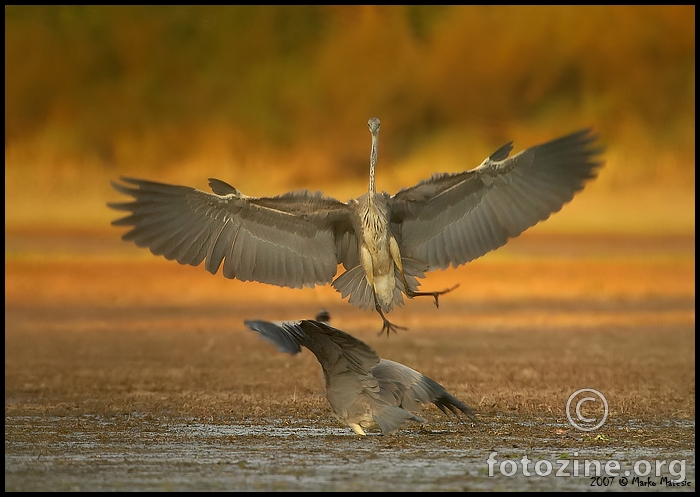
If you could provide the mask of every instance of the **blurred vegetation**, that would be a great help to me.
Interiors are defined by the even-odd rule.
[[[276,194],[278,185],[315,188],[318,183],[366,179],[369,150],[368,117],[377,116],[383,121],[379,153],[388,192],[438,171],[470,169],[501,144],[514,139],[516,151],[587,125],[598,129],[608,148],[604,184],[613,187],[658,181],[694,182],[695,138],[695,6],[228,6],[5,6],[5,151],[7,187],[32,180],[36,189],[131,173],[205,187],[205,177],[218,175],[240,187],[242,178],[256,178],[265,185],[252,194]],[[261,179],[261,169],[271,174]]]

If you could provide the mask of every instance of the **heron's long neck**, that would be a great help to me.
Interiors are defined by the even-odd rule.
[[[378,133],[372,133],[372,142],[370,160],[370,170],[369,185],[368,192],[369,202],[373,204],[374,202],[374,196],[376,192],[375,175],[376,165],[377,159],[378,137]]]

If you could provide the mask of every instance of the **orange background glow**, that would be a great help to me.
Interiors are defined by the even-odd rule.
[[[695,6],[292,6],[174,7],[5,6],[5,163],[7,227],[51,225],[105,227],[115,217],[105,204],[120,198],[108,183],[122,174],[206,188],[208,176],[224,179],[248,195],[265,196],[300,188],[319,189],[342,200],[361,195],[366,189],[370,137],[365,124],[370,116],[382,119],[377,186],[391,194],[436,172],[472,169],[503,143],[514,140],[514,152],[586,126],[597,129],[606,148],[606,165],[595,182],[541,229],[577,231],[693,232],[695,151]]]

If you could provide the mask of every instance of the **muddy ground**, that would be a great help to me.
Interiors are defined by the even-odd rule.
[[[460,288],[442,298],[439,310],[427,299],[415,299],[390,314],[391,320],[410,329],[389,337],[376,335],[382,325],[378,315],[352,307],[329,288],[292,290],[234,281],[152,256],[146,251],[120,241],[115,231],[6,231],[5,300],[5,491],[98,490],[601,490],[695,490],[695,237],[548,235],[528,232],[499,250],[458,270],[438,271],[423,282],[422,289],[440,289],[460,282]],[[479,423],[461,424],[430,405],[423,412],[427,425],[408,424],[392,437],[372,433],[362,439],[334,419],[324,396],[320,367],[310,352],[286,356],[243,326],[243,319],[294,319],[311,317],[322,308],[329,310],[334,325],[363,339],[382,356],[404,363],[435,379],[478,412]],[[568,423],[566,407],[570,394],[585,387],[601,391],[608,403],[608,418],[599,429],[581,432]],[[615,478],[592,478],[584,474],[584,463],[609,467]],[[597,420],[604,415],[601,401],[583,403],[582,416]],[[683,486],[666,486],[683,477]]]

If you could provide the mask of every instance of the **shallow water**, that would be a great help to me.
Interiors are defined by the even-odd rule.
[[[17,416],[6,422],[5,491],[225,491],[229,490],[397,491],[527,490],[598,490],[667,489],[661,478],[677,479],[680,465],[673,466],[675,476],[669,472],[668,464],[675,460],[684,461],[685,481],[695,484],[695,455],[693,450],[654,451],[654,458],[668,461],[660,477],[649,475],[655,487],[642,487],[632,482],[635,461],[650,458],[650,449],[637,448],[589,447],[579,452],[570,448],[544,445],[523,450],[518,448],[517,436],[494,440],[492,448],[477,447],[469,431],[476,428],[429,431],[419,429],[388,437],[374,434],[358,438],[347,428],[331,426],[313,426],[313,420],[260,420],[254,423],[225,425],[200,423],[170,424],[165,420],[140,419],[136,415],[128,419],[81,416],[78,420],[68,417]],[[629,471],[628,486],[621,486],[621,477],[603,480],[584,475],[584,460],[600,460],[602,468],[611,459],[619,461],[621,474]],[[528,457],[529,478],[522,469],[522,456]],[[510,472],[515,464],[519,470],[511,477],[500,474],[500,469]],[[490,477],[488,459],[494,451],[492,473]],[[688,421],[683,428],[694,430],[694,422]],[[576,465],[580,476],[571,476]],[[570,476],[554,476],[558,470]],[[683,490],[695,489],[691,486],[676,488]]]

